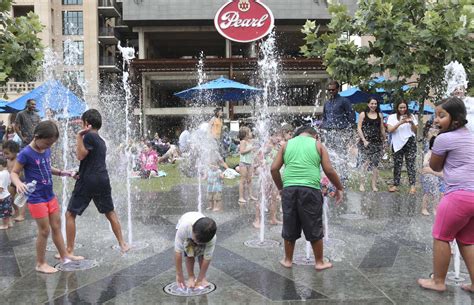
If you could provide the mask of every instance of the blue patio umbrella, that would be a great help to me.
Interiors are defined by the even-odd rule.
[[[352,87],[350,88],[339,92],[339,95],[346,98],[350,100],[352,104],[365,103],[367,103],[370,98],[374,98],[378,100],[382,100],[382,96],[379,94],[372,94],[365,92],[361,90],[357,87]]]
[[[383,87],[375,88],[375,93],[369,93],[361,90],[357,87],[352,87],[342,91],[338,95],[348,98],[352,104],[365,103],[371,98],[374,98],[380,101],[382,100],[384,95],[388,93]],[[386,81],[386,79],[382,76],[373,79],[369,82],[369,86],[373,87]],[[410,89],[409,85],[405,85],[400,88],[404,91],[406,91]]]
[[[387,80],[382,75],[371,80],[369,83],[370,86],[374,86],[377,84],[381,84]],[[379,93],[386,93],[386,92],[385,88],[381,87],[377,88],[376,87],[376,92]],[[404,85],[401,87],[402,91],[406,91],[410,89],[410,86],[406,85]]]
[[[379,107],[381,112],[384,113],[391,113],[393,112],[393,108],[392,104],[380,104]]]
[[[27,100],[32,99],[36,100],[39,117],[44,117],[45,110],[49,108],[63,117],[65,116],[70,117],[78,117],[86,110],[86,104],[70,90],[62,85],[60,81],[49,81],[36,88],[12,102],[7,104],[4,108],[8,111],[13,112],[17,112],[25,108]],[[64,109],[67,108],[67,115],[64,115]]]
[[[204,99],[212,102],[233,101],[237,101],[246,100],[255,96],[262,92],[264,90],[221,77],[214,80],[174,94],[180,98],[186,100],[193,100]]]
[[[390,113],[394,112],[392,104],[381,104],[380,106],[380,110],[384,113]],[[419,104],[416,102],[414,101],[410,101],[408,105],[409,110],[415,113],[418,113],[419,111]],[[424,105],[424,109],[423,113],[426,114],[434,114],[434,108],[428,105]]]

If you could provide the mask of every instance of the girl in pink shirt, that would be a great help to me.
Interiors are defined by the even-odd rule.
[[[140,156],[141,168],[142,172],[146,173],[146,176],[149,177],[153,176],[157,176],[158,172],[158,154],[153,148],[151,143],[146,143],[146,147]]]

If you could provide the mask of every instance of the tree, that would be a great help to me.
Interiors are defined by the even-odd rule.
[[[307,21],[302,30],[305,35],[305,43],[300,50],[305,57],[321,57],[330,76],[343,82],[368,89],[368,83],[373,76],[389,72],[390,80],[380,85],[393,94],[392,99],[403,98],[419,100],[422,114],[424,101],[431,97],[435,101],[440,101],[446,88],[444,81],[444,66],[455,59],[464,65],[468,75],[473,75],[474,70],[472,58],[474,51],[474,10],[470,0],[409,0],[360,0],[358,8],[353,17],[342,4],[330,4],[328,8],[332,18],[326,33],[320,33],[320,26],[313,21]],[[358,47],[350,37],[365,36],[371,37],[368,46]],[[413,88],[406,93],[402,93],[401,86],[408,84]],[[422,127],[420,123],[419,133]]]
[[[41,65],[43,56],[43,47],[37,35],[43,28],[39,20],[38,16],[30,11],[27,16],[15,17],[11,17],[9,13],[11,9],[12,0],[2,0],[0,3],[0,86],[4,85],[8,80],[13,78],[17,81],[32,81],[37,74],[38,69]]]

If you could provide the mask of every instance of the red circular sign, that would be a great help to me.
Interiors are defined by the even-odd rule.
[[[255,41],[262,38],[271,32],[274,25],[274,18],[272,13],[269,8],[258,0],[232,0],[220,8],[215,17],[214,22],[216,28],[221,35],[230,40],[243,43]]]

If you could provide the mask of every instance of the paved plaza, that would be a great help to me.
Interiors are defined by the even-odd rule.
[[[311,266],[294,265],[292,269],[285,269],[279,264],[283,251],[280,226],[265,226],[265,238],[280,242],[279,247],[264,249],[249,248],[243,243],[258,238],[258,231],[252,227],[253,211],[251,207],[238,208],[238,191],[236,187],[224,189],[225,212],[220,213],[206,213],[218,223],[217,245],[207,279],[216,285],[216,290],[204,296],[186,298],[167,295],[162,288],[175,280],[173,245],[176,222],[184,212],[196,210],[197,186],[183,185],[167,193],[148,193],[134,194],[133,237],[135,241],[149,243],[148,247],[121,256],[114,248],[115,240],[106,220],[91,206],[77,222],[77,242],[84,246],[75,253],[97,261],[98,266],[85,271],[61,272],[51,275],[40,274],[34,271],[36,225],[29,219],[9,230],[0,232],[0,304],[201,304],[457,304],[474,304],[474,295],[450,285],[444,294],[425,290],[417,286],[416,279],[430,275],[432,255],[430,234],[433,216],[424,217],[419,214],[421,198],[405,194],[373,193],[347,193],[347,200],[339,207],[330,206],[329,235],[325,254],[334,264],[334,268],[319,273]],[[126,204],[118,201],[117,208],[125,235],[127,230]],[[305,251],[305,241],[299,240],[296,254],[303,255]],[[49,264],[55,264],[54,252],[47,252]],[[462,273],[467,271],[462,262]]]

